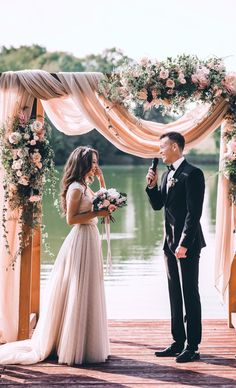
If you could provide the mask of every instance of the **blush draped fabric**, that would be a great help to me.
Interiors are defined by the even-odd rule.
[[[202,141],[222,123],[228,108],[227,103],[224,99],[220,100],[212,110],[210,106],[205,105],[197,107],[172,123],[164,124],[141,120],[135,117],[123,107],[112,104],[97,93],[98,83],[102,76],[102,73],[57,73],[56,77],[42,70],[26,70],[22,71],[3,73],[0,78],[0,126],[4,123],[18,111],[27,106],[26,113],[30,116],[34,97],[41,99],[44,108],[48,116],[57,129],[69,135],[79,135],[88,132],[94,128],[119,149],[125,152],[145,158],[158,157],[159,150],[158,137],[166,131],[176,131],[182,133],[186,140],[186,152],[201,141]],[[6,268],[9,262],[9,258],[4,247],[3,232],[0,228],[1,265],[0,270],[0,341],[5,342],[16,340],[18,320],[19,278],[19,268],[20,264],[18,259],[16,270],[6,272]],[[218,288],[223,296],[229,280],[230,267],[233,256],[233,251],[231,239],[233,228],[231,221],[232,208],[224,212],[218,205],[216,224],[217,222],[217,240],[218,248],[216,252],[216,280]],[[224,210],[228,205],[227,197],[228,181],[220,176],[220,183],[218,195],[218,204],[224,203]],[[13,251],[17,246],[17,220],[11,217],[8,223],[10,244]],[[0,217],[2,218],[3,197],[4,193],[1,188],[0,201]],[[2,189],[3,175],[3,170],[0,165],[0,186]]]

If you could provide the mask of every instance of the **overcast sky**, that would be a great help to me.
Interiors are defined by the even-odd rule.
[[[93,53],[98,53],[107,48],[116,47],[121,49],[129,56],[136,59],[146,56],[156,59],[164,59],[168,56],[175,56],[182,53],[195,54],[203,59],[213,55],[226,58],[225,62],[229,70],[236,70],[236,0],[97,0],[0,0],[1,10],[0,37],[0,45],[11,46],[38,44],[44,46],[50,51],[58,50],[68,52],[80,57]]]

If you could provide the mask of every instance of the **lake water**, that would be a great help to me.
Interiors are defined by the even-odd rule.
[[[152,210],[145,192],[145,177],[148,166],[108,166],[103,168],[107,187],[114,187],[128,195],[128,206],[118,210],[114,214],[116,222],[111,224],[111,245],[113,268],[111,274],[105,274],[105,285],[107,302],[108,318],[113,319],[160,319],[169,318],[170,314],[169,307],[167,285],[162,249],[163,233],[163,225],[162,212],[156,212]],[[217,180],[217,166],[202,166],[206,181],[206,189],[203,213],[201,221],[207,245],[202,251],[200,269],[200,291],[202,300],[203,318],[227,318],[227,308],[221,305],[219,296],[214,286],[215,223]],[[65,219],[61,218],[48,196],[44,200],[44,223],[49,236],[48,240],[52,252],[56,255],[65,237],[71,228],[66,225]],[[42,258],[41,284],[42,290],[53,264],[53,261],[47,254],[43,253]],[[106,255],[106,242],[104,239],[103,244],[104,258]],[[95,183],[92,189],[96,190],[98,187]],[[102,233],[100,223],[99,228]]]

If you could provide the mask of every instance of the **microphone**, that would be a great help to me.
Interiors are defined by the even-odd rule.
[[[152,164],[150,168],[155,172],[156,172],[157,166],[159,162],[159,159],[158,158],[154,158],[152,161]]]
[[[150,168],[154,171],[152,172],[156,173],[158,162],[159,164],[159,159],[157,158],[153,158],[151,167]],[[151,185],[152,181],[153,180],[149,180],[149,185]]]

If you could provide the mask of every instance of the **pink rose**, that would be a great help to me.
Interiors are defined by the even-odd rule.
[[[186,84],[186,79],[184,77],[180,76],[179,77],[178,79],[181,84]]]
[[[29,178],[28,177],[24,175],[25,176],[22,176],[20,177],[19,182],[20,184],[25,186],[29,185]]]
[[[222,93],[223,92],[222,89],[218,88],[219,87],[215,87],[213,88],[214,94],[215,97],[219,97]]]
[[[119,87],[118,90],[119,95],[123,97],[127,97],[128,93],[127,89],[124,87]],[[38,136],[38,139],[36,139],[34,136],[35,140],[37,140],[40,138]]]
[[[159,77],[162,79],[167,79],[169,76],[169,72],[166,68],[165,70],[162,66],[160,73],[159,72]]]
[[[140,65],[145,67],[146,66],[150,63],[150,60],[147,58],[145,57],[140,60]]]
[[[30,141],[30,145],[34,146],[35,144],[36,146],[36,141],[34,139]]]
[[[166,86],[170,88],[174,88],[175,86],[175,82],[171,79],[167,79],[166,84]]]
[[[33,195],[29,197],[29,201],[32,202],[39,202],[41,200],[41,196],[37,195]]]
[[[197,82],[198,84],[198,77],[196,73],[194,73],[191,77],[192,82],[196,84]]]
[[[222,84],[228,92],[229,93],[233,95],[236,95],[236,73],[234,72],[230,72],[232,73],[227,74],[222,82]]]
[[[228,142],[227,147],[227,148],[230,152],[235,153],[236,153],[236,139],[234,138],[233,138]]]
[[[210,71],[206,66],[200,65],[197,70],[197,72],[201,77],[201,75],[205,75],[205,76],[209,74],[210,72]]]
[[[15,184],[11,183],[8,185],[9,192],[10,191],[14,193],[17,191],[17,186]]]
[[[41,154],[38,152],[34,152],[36,153],[31,154],[31,158],[34,163],[40,162],[42,157],[41,158]]]
[[[199,77],[199,85],[200,89],[203,89],[209,85],[209,80],[207,80],[204,76],[200,76],[202,77]]]
[[[27,121],[26,118],[25,114],[21,111],[18,115],[20,125],[25,125],[26,121]]]

